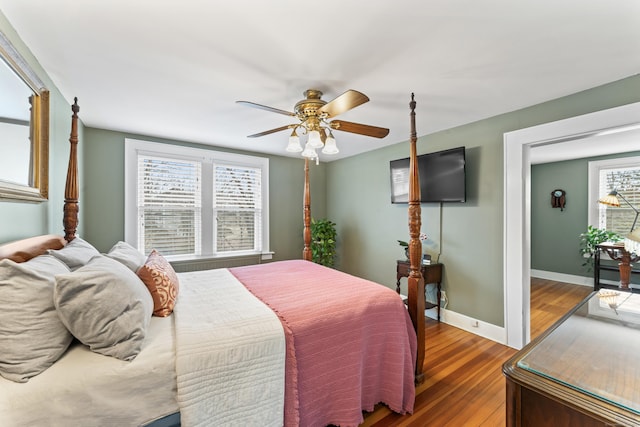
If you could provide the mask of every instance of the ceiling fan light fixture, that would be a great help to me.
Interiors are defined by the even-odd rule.
[[[316,149],[311,146],[310,142],[307,142],[305,145],[304,151],[300,154],[304,157],[311,159],[317,158],[317,154],[315,150]]]
[[[296,133],[294,128],[294,130],[291,135],[290,135],[288,144],[286,148],[286,151],[295,153],[303,151],[303,149],[300,143],[300,139]]]
[[[308,89],[303,93],[306,98],[296,103],[292,112],[247,101],[235,101],[239,104],[297,118],[299,123],[286,125],[247,136],[252,138],[265,136],[288,129],[293,129],[286,147],[287,152],[301,152],[305,158],[319,160],[317,149],[322,149],[323,154],[335,154],[339,152],[334,138],[331,134],[331,129],[360,135],[378,138],[385,138],[389,133],[389,129],[380,127],[334,119],[336,116],[352,109],[369,101],[368,97],[360,92],[350,89],[328,102],[321,99],[322,92],[316,89]],[[307,134],[304,150],[297,132],[298,128],[301,135]]]
[[[318,130],[310,130],[308,136],[308,140],[307,144],[309,144],[312,148],[316,149],[318,148],[322,148],[324,144],[323,143],[321,139],[320,134]]]
[[[339,150],[337,147],[336,141],[331,132],[330,132],[328,137],[326,139],[324,147],[321,152],[328,155],[338,154]]]

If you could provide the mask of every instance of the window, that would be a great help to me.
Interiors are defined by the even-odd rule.
[[[601,228],[613,231],[623,236],[629,233],[636,215],[635,209],[640,209],[640,157],[626,157],[621,158],[589,162],[589,224]],[[620,203],[620,207],[612,207],[597,202],[601,199],[613,190],[617,190]]]
[[[228,256],[269,251],[268,230],[268,159],[264,158],[127,139],[125,143],[125,240],[148,254],[154,247],[164,255],[186,257]]]
[[[154,248],[164,254],[200,254],[200,245],[202,203],[201,196],[201,165],[199,161],[177,160],[149,155],[139,154],[137,158],[138,173],[137,177],[137,248],[143,248],[146,255]]]
[[[217,252],[244,250],[261,250],[261,229],[262,219],[261,176],[261,169],[233,165],[221,163],[214,163],[214,216],[216,220],[216,245]]]

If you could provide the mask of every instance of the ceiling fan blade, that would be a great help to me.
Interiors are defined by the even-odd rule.
[[[247,136],[248,138],[252,138],[259,137],[278,132],[294,127],[296,125],[287,125],[281,127],[265,131]]]
[[[354,90],[348,90],[323,106],[317,110],[321,113],[326,113],[328,117],[333,117],[356,107],[369,101],[368,97],[362,93]]]
[[[296,117],[294,113],[287,111],[255,103],[247,101],[236,101],[236,103],[244,105],[251,107],[260,109],[277,113],[289,116]]]
[[[379,138],[383,138],[387,136],[389,132],[389,129],[368,125],[338,120],[334,120],[330,122],[331,128],[336,130],[353,133],[374,137]]]

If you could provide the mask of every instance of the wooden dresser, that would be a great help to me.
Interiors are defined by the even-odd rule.
[[[547,331],[520,351],[503,365],[503,372],[506,377],[506,404],[507,426],[640,426],[640,295],[616,290],[617,294],[612,306],[597,292],[593,293]]]

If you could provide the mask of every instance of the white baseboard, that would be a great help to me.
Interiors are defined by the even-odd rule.
[[[445,323],[471,333],[491,340],[501,344],[507,345],[506,328],[472,318],[468,316],[449,310],[441,308],[441,322]],[[589,277],[531,269],[531,277],[534,277],[585,286],[593,288],[593,276]],[[425,310],[425,316],[435,320],[437,317],[437,308],[435,308]],[[601,283],[614,285],[618,285],[619,282],[601,279]]]
[[[491,340],[506,345],[506,332],[504,328],[482,321],[461,314],[447,309],[441,309],[441,322],[448,324],[471,333]],[[437,308],[425,310],[425,316],[426,316],[432,319],[437,319]]]
[[[531,277],[534,277],[548,280],[552,280],[561,282],[593,287],[593,276],[589,277],[568,274],[539,270],[531,269]],[[602,282],[607,283],[603,279]]]
[[[552,280],[561,282],[574,284],[592,287],[593,289],[594,281],[593,277],[587,277],[567,274],[547,271],[531,269],[531,277],[534,277],[548,280]],[[619,281],[608,280],[600,278],[600,283],[611,285],[619,285]]]

